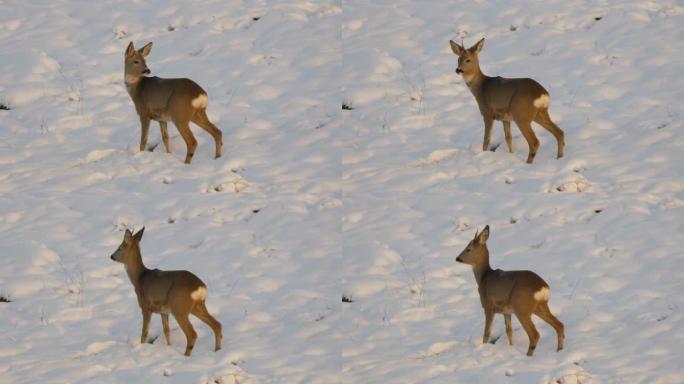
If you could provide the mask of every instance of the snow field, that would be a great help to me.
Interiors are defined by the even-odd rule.
[[[458,383],[463,382],[548,383],[684,382],[681,277],[682,210],[684,206],[681,53],[683,7],[676,2],[529,2],[300,1],[202,2],[49,2],[32,0],[5,4],[0,21],[0,104],[0,151],[0,295],[12,302],[0,304],[0,382],[17,383]],[[493,129],[494,151],[480,152],[483,126],[474,99],[454,70],[457,64],[447,40],[463,38],[468,47],[484,35],[487,39],[480,60],[486,75],[535,78],[551,92],[551,116],[566,133],[566,157],[556,161],[554,137],[535,126],[541,146],[533,165],[524,164],[528,147],[515,126],[513,155],[506,151],[500,122]],[[149,344],[139,344],[141,318],[134,293],[122,267],[109,259],[126,229],[144,226],[143,259],[149,268],[192,270],[208,285],[207,308],[223,325],[223,350],[214,354],[211,329],[193,319],[199,336],[191,358],[182,356],[186,340],[172,320],[172,346],[165,346],[158,315],[152,319]],[[128,42],[155,44],[147,62],[154,76],[192,78],[209,93],[208,115],[224,134],[223,158],[214,161],[212,138],[193,126],[199,144],[191,166],[184,165],[185,147],[175,128],[170,128],[173,154],[165,154],[156,123],[150,129],[149,151],[138,153],[139,121],[123,85],[123,53]],[[533,358],[526,357],[527,336],[514,319],[514,346],[507,346],[501,315],[494,318],[492,344],[480,345],[484,319],[471,270],[453,261],[478,228],[491,225],[489,245],[493,268],[534,270],[551,285],[550,307],[566,326],[566,347],[557,354],[552,327],[536,320],[541,339]]]

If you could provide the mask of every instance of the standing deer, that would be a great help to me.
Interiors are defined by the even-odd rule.
[[[215,158],[221,157],[222,133],[209,119],[206,113],[208,99],[207,94],[200,86],[190,79],[182,78],[165,79],[157,77],[145,77],[151,73],[146,64],[145,59],[150,53],[152,46],[151,42],[136,51],[131,41],[125,52],[125,82],[127,90],[134,103],[141,125],[140,151],[144,151],[146,146],[150,121],[154,120],[159,122],[163,143],[167,152],[171,152],[167,128],[167,121],[172,121],[180,133],[186,144],[187,148],[185,163],[190,164],[196,148],[197,142],[190,129],[189,125],[191,121],[205,130],[213,137],[216,147]]]
[[[513,345],[511,321],[511,313],[515,314],[529,338],[528,356],[532,356],[540,336],[531,319],[533,313],[551,325],[557,333],[557,351],[562,351],[564,339],[564,325],[550,311],[548,304],[550,290],[548,284],[539,276],[531,271],[512,271],[492,270],[489,264],[489,253],[486,243],[489,236],[489,225],[480,233],[476,232],[475,236],[456,259],[455,261],[471,265],[477,282],[480,299],[485,315],[485,323],[483,343],[487,343],[490,337],[492,320],[495,313],[500,313],[504,315],[506,332],[509,344]]]
[[[117,249],[111,256],[112,260],[122,263],[134,288],[143,317],[141,343],[146,343],[150,321],[152,313],[159,313],[162,319],[163,331],[168,346],[171,342],[168,318],[169,312],[173,315],[186,337],[187,341],[185,355],[190,357],[197,335],[189,319],[191,313],[211,327],[215,335],[215,351],[221,350],[222,326],[208,311],[205,305],[207,293],[206,285],[195,275],[188,271],[163,271],[156,269],[152,270],[147,268],[142,261],[140,246],[144,228],[137,232],[133,234],[127,229],[124,235],[123,241]]]
[[[529,148],[527,163],[532,163],[539,146],[539,142],[531,126],[533,121],[539,124],[550,132],[555,138],[557,142],[557,157],[562,158],[564,146],[564,133],[551,119],[548,112],[550,98],[546,89],[533,79],[525,78],[518,78],[510,79],[499,77],[490,77],[483,74],[480,68],[478,56],[484,45],[484,38],[468,49],[450,40],[451,49],[458,57],[458,66],[455,73],[461,74],[471,92],[475,98],[484,121],[484,138],[482,148],[483,152],[488,149],[494,120],[502,120],[508,152],[513,152],[510,124],[511,119],[515,122],[528,144]]]

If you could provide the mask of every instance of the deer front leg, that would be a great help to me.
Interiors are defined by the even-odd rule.
[[[513,338],[511,320],[511,315],[509,314],[504,314],[505,324],[505,328],[507,336],[509,343],[509,345],[513,345]]]
[[[166,121],[159,121],[160,128],[163,144],[167,153],[171,153],[171,150],[169,140],[168,130]]]
[[[513,152],[512,142],[512,138],[510,120],[503,120],[503,125],[505,137],[505,139],[508,149],[509,153]]]
[[[494,311],[493,310],[489,308],[485,308],[485,325],[483,339],[483,344],[486,344],[489,340],[491,333],[491,327],[494,315]]]
[[[141,152],[145,150],[148,138],[149,127],[150,123],[150,119],[146,117],[141,116],[140,119],[141,125],[141,129],[140,150]]]
[[[170,333],[169,320],[168,314],[161,314],[163,329],[163,331],[167,345],[171,345]]]
[[[141,337],[141,344],[146,342],[147,341],[149,326],[150,321],[152,313],[151,311],[143,309],[142,312],[143,319]]]
[[[483,140],[482,151],[487,151],[489,147],[491,135],[492,126],[494,121],[492,117],[488,115],[483,115],[484,123],[484,136]]]

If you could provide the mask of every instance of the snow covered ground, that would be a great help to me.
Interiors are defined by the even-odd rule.
[[[400,0],[352,1],[146,1],[89,2],[28,0],[0,2],[0,133],[0,296],[10,302],[0,302],[0,383],[473,383],[677,383],[684,382],[684,302],[682,291],[684,219],[684,126],[682,122],[684,9],[678,1],[429,2]],[[566,134],[566,157],[556,161],[553,136],[535,126],[542,145],[533,165],[524,164],[528,148],[514,126],[514,154],[506,152],[500,122],[494,128],[495,151],[481,152],[482,122],[474,100],[455,71],[456,59],[448,47],[449,38],[471,44],[484,35],[487,39],[480,58],[485,74],[535,78],[551,92],[551,115]],[[155,43],[147,65],[161,77],[191,77],[209,92],[208,114],[224,134],[224,157],[214,161],[212,137],[193,126],[199,145],[191,166],[184,165],[185,145],[175,129],[171,127],[173,154],[165,154],[156,125],[150,130],[150,152],[138,153],[138,119],[122,83],[123,52],[129,41]],[[139,345],[141,318],[132,288],[121,265],[108,260],[126,229],[144,226],[143,259],[149,267],[192,270],[208,284],[208,309],[224,324],[224,349],[214,354],[211,329],[193,320],[199,337],[191,358],[183,357],[184,335],[172,320],[172,347],[164,344],[158,315],[152,319],[150,344]],[[534,357],[526,357],[527,336],[514,319],[514,347],[506,345],[502,317],[494,318],[493,344],[481,345],[483,318],[471,270],[453,261],[479,226],[491,225],[490,251],[493,268],[535,270],[551,285],[551,308],[566,326],[566,349],[556,354],[553,329],[537,320],[541,338]]]

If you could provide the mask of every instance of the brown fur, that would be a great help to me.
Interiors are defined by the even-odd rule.
[[[491,333],[491,326],[494,314],[499,313],[504,314],[506,332],[509,344],[513,345],[511,321],[511,314],[515,314],[523,327],[529,338],[528,356],[532,356],[539,339],[539,334],[534,325],[531,318],[532,314],[536,315],[551,325],[557,333],[557,351],[562,350],[564,339],[564,325],[551,312],[548,305],[549,286],[544,280],[532,271],[512,271],[492,270],[489,264],[489,252],[486,245],[489,234],[489,225],[480,233],[476,233],[475,237],[466,247],[456,259],[456,261],[471,265],[474,273],[482,306],[485,314],[485,325],[483,343],[487,343]]]
[[[199,278],[189,271],[163,271],[156,269],[150,270],[143,264],[139,245],[144,228],[134,235],[127,229],[125,233],[123,241],[119,247],[111,256],[112,260],[123,263],[130,280],[134,287],[143,318],[141,343],[146,342],[152,313],[159,313],[162,318],[163,331],[167,344],[171,344],[168,315],[172,314],[186,336],[187,341],[185,355],[190,357],[197,335],[189,319],[189,314],[193,314],[212,328],[215,334],[215,351],[221,350],[222,326],[208,311],[205,305],[206,291],[206,286]]]
[[[557,141],[557,157],[562,158],[564,147],[564,133],[551,119],[548,113],[549,93],[535,80],[527,78],[520,78],[510,79],[499,77],[490,77],[483,74],[480,69],[478,55],[484,45],[484,39],[467,49],[450,40],[452,51],[459,56],[456,72],[462,75],[468,87],[475,98],[484,121],[484,136],[482,150],[486,151],[489,146],[493,121],[498,120],[503,122],[505,137],[509,152],[513,152],[510,128],[510,121],[514,120],[528,144],[529,148],[527,163],[532,163],[539,146],[539,142],[531,126],[533,121],[539,124],[553,134]]]
[[[213,136],[216,145],[215,154],[216,159],[221,156],[222,141],[222,133],[208,118],[206,114],[206,92],[192,80],[184,78],[165,79],[157,77],[145,77],[151,72],[146,65],[145,58],[151,50],[152,42],[136,51],[131,41],[125,52],[125,81],[128,93],[133,101],[141,122],[141,130],[140,151],[145,150],[150,122],[154,120],[159,122],[163,142],[167,152],[171,152],[168,136],[167,122],[172,121],[185,141],[187,148],[185,163],[191,163],[197,143],[188,124],[192,121]],[[204,99],[205,103],[192,103],[201,95]]]

